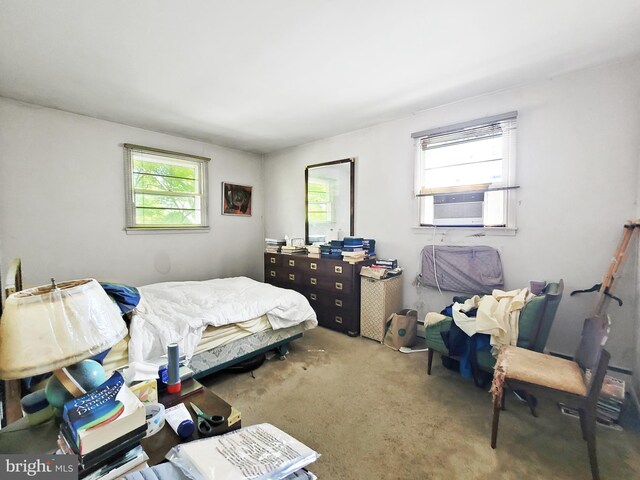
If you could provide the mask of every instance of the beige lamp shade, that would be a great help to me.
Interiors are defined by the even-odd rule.
[[[43,286],[21,291],[11,295],[7,298],[0,322],[0,378],[6,380],[23,378],[48,372],[74,364],[104,351],[125,337],[127,329],[118,308],[95,279],[84,279],[61,283],[56,286]]]

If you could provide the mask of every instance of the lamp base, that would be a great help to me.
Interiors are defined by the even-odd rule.
[[[105,373],[101,364],[93,360],[84,360],[68,368],[54,371],[54,375],[49,380],[45,388],[45,395],[50,404],[59,412],[65,403],[97,387],[105,381]]]

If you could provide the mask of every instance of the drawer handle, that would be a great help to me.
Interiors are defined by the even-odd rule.
[[[295,281],[295,274],[289,274],[288,276],[289,280]]]
[[[288,262],[289,266],[295,266],[295,260],[291,259],[290,258]]]
[[[311,284],[313,285],[317,285],[317,279],[315,278],[311,278],[310,281]]]
[[[334,267],[335,273],[343,274],[342,273],[342,266],[336,266]]]
[[[343,320],[341,316],[336,316],[335,319],[336,323],[341,324],[343,323]]]
[[[336,282],[335,284],[335,288],[338,290],[342,290],[343,288],[343,284],[340,282]]]
[[[317,300],[317,295],[315,293],[311,293],[310,296],[311,300]]]
[[[270,272],[270,276],[273,277],[275,277],[276,276],[276,272],[272,270]]]
[[[310,269],[313,270],[317,270],[317,263],[312,262],[311,264],[310,262]]]
[[[276,263],[276,259],[275,257],[271,257],[270,259],[270,263],[274,264]]]
[[[342,307],[342,300],[338,299],[335,299],[335,305],[338,307]]]

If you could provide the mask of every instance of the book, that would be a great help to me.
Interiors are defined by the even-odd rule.
[[[98,466],[118,455],[123,451],[135,447],[146,435],[146,424],[127,434],[85,455],[81,455],[71,439],[71,434],[67,425],[63,423],[60,427],[60,431],[58,437],[58,444],[60,448],[64,453],[77,455],[80,469],[85,470]]]
[[[366,252],[362,251],[344,251],[343,249],[342,255],[345,257],[363,257],[363,258],[367,256]]]
[[[397,259],[380,259],[376,260],[375,265],[386,268],[388,268],[392,269],[397,268],[398,264]]]
[[[114,372],[112,376],[95,389],[66,403],[63,408],[63,419],[69,430],[72,442],[77,448],[81,456],[89,453],[113,441],[142,426],[146,426],[145,407],[140,401],[127,387],[122,376],[119,372]]]
[[[609,421],[602,418],[598,415],[596,418],[596,424],[602,426],[616,430],[621,431],[624,429],[620,425],[613,421]],[[579,418],[579,412],[575,409],[566,405],[561,402],[558,402],[558,405],[562,414],[575,418]]]
[[[366,266],[361,268],[360,275],[362,276],[375,279],[382,279],[386,273],[386,269],[382,268],[373,268],[370,266]]]
[[[128,472],[137,466],[146,462],[149,458],[142,446],[138,445],[110,462],[102,466],[91,473],[86,475],[79,474],[79,479],[92,480],[110,480],[122,477],[124,473]]]
[[[318,254],[321,252],[321,248],[320,245],[307,245],[307,247],[306,247],[309,254]]]
[[[282,246],[281,249],[281,253],[285,254],[302,253],[306,253],[307,251],[305,247],[297,246]]]
[[[203,390],[204,386],[192,378],[190,378],[181,384],[181,388],[180,392],[171,394],[167,393],[165,389],[160,398],[161,403],[166,407],[169,407],[182,402],[188,397]]]

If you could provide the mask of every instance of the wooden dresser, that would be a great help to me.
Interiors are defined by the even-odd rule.
[[[306,297],[317,314],[319,325],[345,333],[351,336],[358,336],[360,332],[360,270],[363,265],[371,265],[374,261],[366,261],[353,264],[339,260],[320,258],[311,258],[305,255],[292,255],[275,253],[265,253],[265,282],[281,287],[293,289],[301,293]]]

